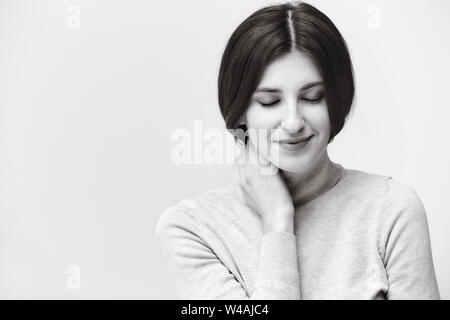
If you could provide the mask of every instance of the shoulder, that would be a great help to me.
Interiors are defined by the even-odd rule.
[[[408,238],[410,242],[410,235],[415,234],[417,239],[427,239],[428,233],[428,226],[425,208],[420,197],[413,187],[392,176],[372,173],[348,168],[347,173],[345,188],[338,196],[342,198],[343,207],[353,210],[352,212],[358,212],[358,219],[361,218],[366,223],[362,224],[371,230],[375,230],[379,241],[380,252],[383,257],[387,243],[394,243],[398,239]]]
[[[355,195],[359,195],[359,201],[367,200],[368,201],[376,200],[383,207],[383,211],[400,213],[404,209],[422,209],[423,205],[419,195],[413,187],[389,175],[383,175],[355,169],[345,169],[346,181],[346,186],[350,194]]]
[[[393,178],[394,177],[389,177],[386,181],[386,201],[389,206],[406,207],[418,209],[422,209],[423,205],[421,200],[416,190],[411,186]]]
[[[377,174],[360,170],[352,169],[346,169],[345,177],[340,190],[335,193],[337,202],[349,210],[359,212],[358,217],[364,218],[367,223],[377,225],[380,232],[385,235],[390,232],[395,224],[404,223],[415,221],[424,225],[425,215],[425,208],[416,190],[411,186],[390,175]]]
[[[388,256],[390,251],[396,246],[412,245],[413,243],[429,241],[429,235],[427,217],[426,211],[423,202],[414,187],[391,176],[382,176],[382,192],[378,206],[380,210],[377,210],[378,214],[374,217],[375,221],[379,228],[381,240],[383,257]]]
[[[392,177],[384,175],[360,170],[356,169],[344,168],[344,174],[340,181],[333,192],[331,192],[331,201],[337,205],[350,210],[356,210],[371,216],[370,213],[375,211],[382,206],[382,204],[386,196],[387,186],[387,181]]]
[[[171,205],[164,210],[158,219],[156,225],[156,234],[160,235],[170,229],[176,228],[200,232],[205,225],[214,218],[213,216],[229,210],[223,210],[226,208],[231,208],[241,204],[240,189],[237,184],[232,183],[213,188],[209,190],[189,196]]]
[[[425,207],[417,191],[411,186],[395,179],[390,176],[386,183],[386,194],[384,206],[384,210],[386,211],[386,221],[389,232],[403,232],[407,228],[421,229],[426,232],[427,228],[427,220]]]
[[[164,228],[173,227],[179,226],[180,227],[189,225],[195,222],[196,217],[195,212],[197,212],[197,204],[195,198],[191,197],[188,197],[184,199],[175,203],[164,209],[162,213],[159,217],[156,224],[156,234],[160,233]]]
[[[376,191],[381,192],[385,191],[386,187],[386,181],[391,177],[389,176],[383,175],[361,170],[353,169],[345,168],[344,178],[348,186],[355,190],[357,190],[361,193],[371,192]]]
[[[389,175],[378,174],[366,171],[355,169],[345,169],[345,174],[346,186],[354,192],[366,196],[369,194],[377,195],[377,197],[389,202],[404,203],[402,204],[416,202],[420,200],[415,189],[408,185]]]

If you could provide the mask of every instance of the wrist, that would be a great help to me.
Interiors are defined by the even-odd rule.
[[[271,232],[281,232],[294,233],[294,223],[293,216],[287,215],[283,217],[277,217],[273,219],[267,220],[263,222],[263,233],[265,234]]]

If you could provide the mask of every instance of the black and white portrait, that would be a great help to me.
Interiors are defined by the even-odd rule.
[[[450,298],[449,248],[450,206],[446,201],[450,188],[450,138],[448,90],[450,70],[450,4],[446,1],[273,1],[122,1],[88,0],[58,1],[0,0],[0,86],[2,182],[0,216],[0,299],[294,300],[446,300]]]

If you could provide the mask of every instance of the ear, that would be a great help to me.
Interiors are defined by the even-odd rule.
[[[238,119],[238,122],[237,131],[235,131],[235,140],[236,142],[246,144],[247,140],[248,142],[247,132],[248,128],[246,122],[246,117],[247,116],[243,115]]]

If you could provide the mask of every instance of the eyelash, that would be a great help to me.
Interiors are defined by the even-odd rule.
[[[319,103],[324,97],[323,95],[318,98],[316,99],[307,99],[303,98],[302,100],[303,100],[310,103]],[[280,101],[281,100],[278,100],[274,102],[269,104],[265,104],[260,102],[260,105],[264,107],[269,107],[274,105]]]

